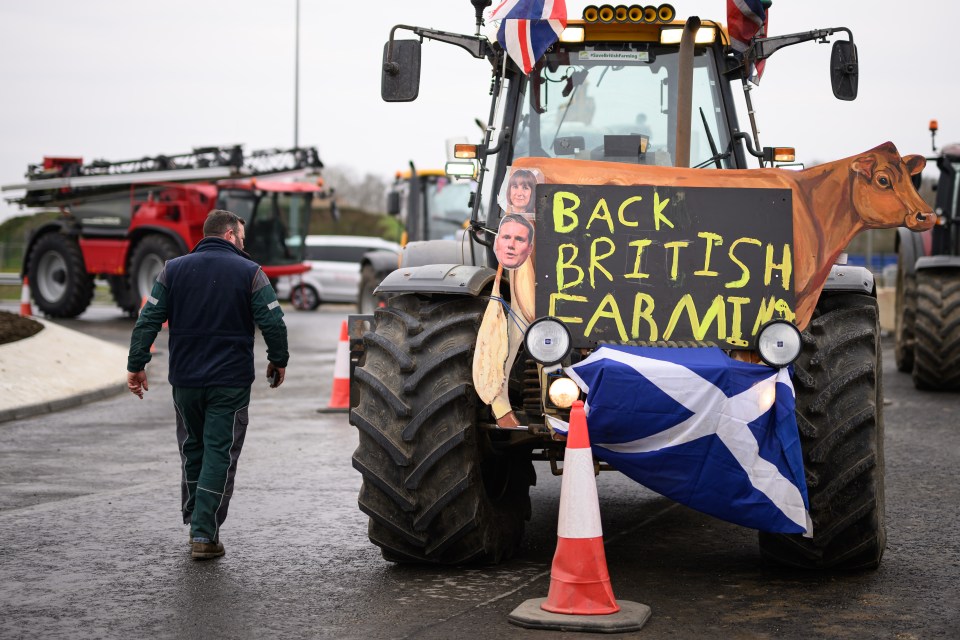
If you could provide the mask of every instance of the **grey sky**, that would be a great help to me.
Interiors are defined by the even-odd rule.
[[[253,1],[166,0],[152,3],[117,0],[35,0],[0,3],[0,185],[21,182],[28,163],[40,162],[44,155],[69,155],[116,160],[186,152],[195,146],[241,144],[247,149],[293,146],[295,0]],[[891,1],[775,0],[771,13],[771,36],[837,25],[852,28],[861,61],[860,98],[849,104],[832,98],[828,70],[830,46],[807,43],[781,50],[769,61],[761,86],[752,93],[758,114],[762,145],[795,146],[801,162],[826,161],[849,156],[891,139],[903,153],[930,154],[928,120],[939,118],[938,145],[960,140],[960,84],[950,77],[952,31],[960,16],[960,5],[947,0],[908,4]],[[379,71],[382,48],[394,23],[412,24],[473,34],[473,10],[469,0],[368,0],[362,3],[301,0],[300,103],[299,143],[317,146],[325,163],[388,177],[412,160],[422,167],[443,165],[445,138],[460,136],[480,141],[474,118],[486,119],[489,108],[489,66],[455,47],[425,42],[420,99],[410,104],[385,104],[379,98]],[[725,20],[725,0],[675,1],[678,15]],[[587,2],[568,0],[569,15],[578,15]],[[17,210],[2,201],[0,220]],[[904,8],[919,8],[923,14],[910,18]]]

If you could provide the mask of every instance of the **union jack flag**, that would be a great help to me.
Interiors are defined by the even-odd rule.
[[[558,40],[560,34],[567,24],[567,16],[565,0],[505,0],[491,12],[490,20],[501,20],[497,36],[499,43],[525,74],[529,74],[538,60],[544,53],[548,47]]]
[[[742,55],[749,47],[752,38],[758,35],[762,37],[767,36],[768,15],[770,3],[763,0],[727,0],[727,24],[732,48]],[[755,83],[758,83],[765,66],[765,59],[756,64],[750,79]]]

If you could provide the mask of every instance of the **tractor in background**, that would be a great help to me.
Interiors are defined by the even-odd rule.
[[[303,243],[306,236],[313,199],[329,197],[319,173],[323,165],[315,148],[273,149],[245,153],[240,146],[198,148],[187,154],[114,162],[99,159],[85,165],[80,157],[45,157],[42,164],[28,166],[26,183],[3,186],[3,191],[24,191],[22,196],[7,198],[22,207],[60,209],[60,217],[35,229],[28,240],[21,272],[29,278],[31,295],[39,310],[51,317],[77,317],[92,301],[95,276],[106,279],[117,305],[133,317],[150,291],[165,261],[189,252],[203,238],[202,227],[209,211],[226,208],[243,218],[246,224],[246,250],[271,279],[306,271],[310,266],[303,264]],[[331,214],[336,218],[336,204],[331,200]]]
[[[898,256],[895,307],[895,363],[901,372],[911,373],[915,387],[919,389],[952,391],[960,389],[960,225],[960,144],[953,143],[943,147],[937,156],[926,159],[936,164],[940,174],[935,186],[934,210],[937,215],[937,225],[918,235],[901,228],[897,230],[897,252]],[[932,150],[937,153],[935,137],[939,125],[933,119],[930,123]]]

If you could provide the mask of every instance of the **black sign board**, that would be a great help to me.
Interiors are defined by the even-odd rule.
[[[536,234],[537,316],[551,315],[562,319],[571,331],[574,347],[592,347],[599,343],[654,343],[663,341],[713,343],[724,348],[751,348],[757,329],[772,318],[794,319],[792,197],[790,189],[764,189],[634,186],[541,185],[537,187]]]

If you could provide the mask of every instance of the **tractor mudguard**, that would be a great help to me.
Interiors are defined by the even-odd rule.
[[[915,263],[915,270],[918,271],[929,269],[960,268],[960,256],[942,255],[936,255],[932,256],[924,256],[917,259]]]
[[[468,264],[472,262],[469,242],[463,242],[455,240],[428,240],[424,241],[409,242],[403,249],[401,256],[401,267],[413,267],[426,265],[447,264]]]
[[[875,284],[873,274],[865,267],[846,265],[833,265],[826,281],[823,286],[822,292],[841,292],[862,293],[875,296]]]
[[[370,265],[378,276],[384,277],[398,267],[398,255],[395,251],[385,250],[375,250],[365,253],[361,261],[361,270],[365,265]]]
[[[433,264],[419,267],[402,267],[387,275],[377,289],[378,293],[437,293],[458,294],[476,297],[480,295],[495,277],[495,270],[488,267],[457,264]]]

